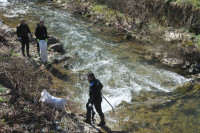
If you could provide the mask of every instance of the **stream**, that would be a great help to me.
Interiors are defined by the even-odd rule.
[[[102,25],[100,26],[105,32],[98,31],[85,20],[74,17],[68,12],[60,10],[48,5],[42,5],[34,3],[7,3],[6,0],[0,0],[0,13],[6,18],[10,18],[5,23],[10,23],[11,26],[16,27],[22,17],[24,18],[33,30],[41,17],[45,19],[45,24],[48,30],[49,34],[56,36],[64,46],[65,52],[68,55],[76,55],[70,67],[71,72],[78,75],[76,86],[76,100],[82,103],[84,110],[88,97],[88,87],[80,83],[81,82],[87,83],[86,72],[91,71],[95,73],[97,79],[101,81],[104,86],[103,91],[104,95],[112,105],[117,106],[123,101],[130,103],[132,99],[132,95],[141,92],[139,91],[168,92],[172,92],[177,86],[190,80],[178,74],[173,70],[167,69],[152,62],[148,61],[143,58],[147,48],[146,46],[127,41],[120,37],[110,28]],[[111,110],[110,106],[104,100],[102,104],[103,112]]]

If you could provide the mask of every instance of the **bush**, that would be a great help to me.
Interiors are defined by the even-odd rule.
[[[8,54],[2,54],[0,60],[0,78],[0,84],[1,84],[10,89],[17,95],[25,96],[27,98],[34,98],[34,94],[36,97],[36,92],[40,92],[44,89],[49,89],[51,85],[51,80],[50,76],[49,76],[39,68],[33,65],[29,62],[29,60],[16,57],[13,58],[12,55]]]

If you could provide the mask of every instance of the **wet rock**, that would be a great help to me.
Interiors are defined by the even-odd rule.
[[[0,34],[0,42],[4,43],[5,41],[6,43],[6,39],[2,36]]]
[[[196,74],[200,72],[200,62],[198,62],[189,66],[191,67],[188,69],[188,72],[191,74]]]
[[[69,69],[69,63],[70,62],[66,61],[63,66],[65,69]]]
[[[182,64],[183,64],[183,60],[175,58],[165,58],[161,60],[162,63],[169,66],[174,67],[178,66]]]
[[[132,36],[131,34],[127,34],[125,37],[125,39],[129,40],[133,37]]]
[[[57,64],[65,61],[71,58],[69,57],[71,56],[66,55],[65,56],[61,56],[53,60],[54,61],[52,62]]]
[[[186,61],[184,65],[183,64],[182,68],[189,69],[190,67],[190,62]]]
[[[55,37],[51,35],[49,35],[48,44],[49,47],[50,45],[59,43],[59,39],[58,39]]]
[[[56,44],[54,44],[49,47],[50,51],[51,49],[55,52],[62,53],[64,53],[63,45],[58,43]]]

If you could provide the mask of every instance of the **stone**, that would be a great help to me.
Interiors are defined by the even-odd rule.
[[[54,44],[49,47],[50,51],[51,49],[55,52],[62,53],[64,53],[63,45],[58,43],[56,44]]]
[[[175,58],[164,58],[160,61],[164,64],[172,67],[180,66],[179,65],[183,64],[183,60]]]
[[[50,45],[59,43],[59,39],[58,39],[55,37],[51,35],[49,35],[48,44],[49,47]]]
[[[63,66],[65,69],[69,69],[69,63],[70,62],[66,61]]]
[[[61,56],[55,59],[54,59],[53,63],[60,63],[65,61],[71,58],[67,55],[64,56]]]

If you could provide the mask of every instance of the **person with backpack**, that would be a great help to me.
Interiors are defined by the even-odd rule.
[[[42,61],[42,62],[46,64],[47,62],[47,44],[48,40],[47,29],[44,25],[44,20],[42,19],[41,18],[40,23],[37,27],[35,31],[35,35],[37,40],[38,45],[39,43],[39,48],[38,46],[40,53],[41,54],[39,54]]]
[[[20,25],[17,26],[17,36],[19,41],[21,42],[22,46],[22,55],[25,56],[25,47],[26,45],[26,50],[28,58],[29,57],[31,57],[29,53],[29,37],[28,35],[29,33],[32,38],[32,34],[30,30],[28,25],[26,24],[24,19],[21,19],[21,21]]]
[[[89,95],[90,97],[86,105],[87,112],[86,117],[86,118],[85,122],[91,124],[91,114],[93,104],[96,110],[100,116],[101,122],[96,126],[104,126],[106,124],[105,119],[104,112],[103,114],[101,106],[102,100],[102,96],[101,91],[103,87],[103,86],[99,80],[95,78],[94,73],[89,73],[87,77],[90,84],[91,84],[89,90]]]

